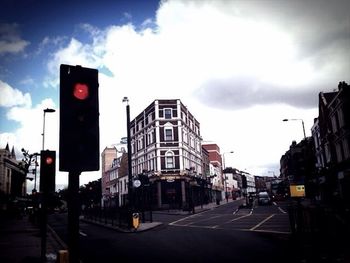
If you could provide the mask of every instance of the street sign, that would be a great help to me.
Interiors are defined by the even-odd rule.
[[[141,181],[139,180],[134,180],[133,184],[135,188],[137,188],[141,186]]]
[[[290,191],[291,197],[304,197],[305,195],[305,186],[303,185],[290,185]]]

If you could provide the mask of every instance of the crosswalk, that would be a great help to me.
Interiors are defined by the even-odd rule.
[[[290,234],[289,220],[288,215],[283,208],[276,206],[273,208],[268,208],[236,209],[230,213],[221,214],[214,211],[209,211],[198,214],[191,215],[169,223],[170,226],[215,229],[223,229],[227,230],[265,232],[284,234]]]

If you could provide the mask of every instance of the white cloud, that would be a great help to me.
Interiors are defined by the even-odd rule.
[[[29,45],[30,44],[29,42],[22,39],[21,38],[18,31],[18,25],[16,24],[0,24],[0,55],[2,55],[8,53],[17,53],[23,51],[24,51],[25,47]]]
[[[31,97],[29,93],[27,93],[23,94],[20,90],[13,88],[11,86],[4,82],[0,80],[0,95],[1,93],[0,100],[0,107],[8,107],[19,106],[30,107],[31,105]]]

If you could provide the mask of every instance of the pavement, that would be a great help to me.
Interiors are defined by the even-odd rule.
[[[2,215],[0,217],[0,262],[5,263],[34,263],[41,262],[41,236],[39,227],[30,221],[28,216],[13,218]],[[47,236],[46,255],[47,262],[56,262],[58,251],[66,248],[64,243],[59,238],[55,232],[48,226]]]

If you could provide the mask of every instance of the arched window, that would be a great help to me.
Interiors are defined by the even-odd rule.
[[[165,161],[166,169],[171,169],[175,168],[174,155],[175,154],[171,151],[167,151],[165,155]]]

